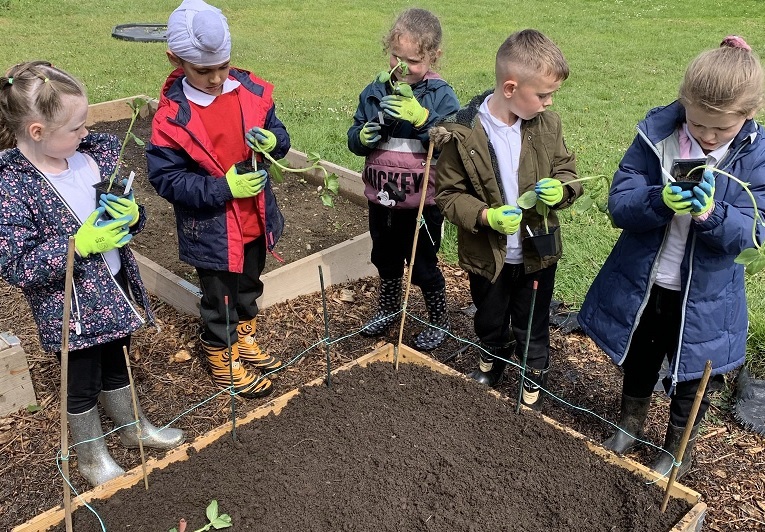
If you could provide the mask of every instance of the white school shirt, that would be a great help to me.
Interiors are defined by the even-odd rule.
[[[506,203],[510,205],[517,205],[519,193],[518,182],[518,168],[521,149],[521,119],[517,118],[514,124],[508,125],[495,117],[489,111],[488,102],[493,95],[489,95],[482,103],[479,108],[479,116],[484,129],[494,149],[500,174],[500,179]],[[520,230],[514,234],[507,236],[507,249],[505,262],[512,264],[523,264],[523,259]]]
[[[45,175],[76,215],[81,224],[95,211],[96,189],[92,186],[101,181],[100,171],[92,158],[80,152],[76,152],[73,156],[66,159],[69,168],[58,174],[45,173]],[[103,254],[114,276],[121,268],[121,261],[117,248]]]
[[[674,214],[666,243],[659,256],[658,268],[655,283],[664,288],[677,291],[681,290],[680,268],[684,254],[691,223],[691,214]],[[690,149],[689,158],[706,158],[707,165],[714,165],[725,156],[732,140],[706,155],[696,140],[689,132],[687,128],[687,123],[683,123],[683,128],[685,133],[690,141]]]
[[[201,107],[207,107],[215,100],[216,96],[204,92],[197,89],[188,83],[185,77],[182,80],[182,85],[184,94],[189,101]],[[240,81],[227,78],[224,82],[222,88],[222,94],[225,94],[234,90],[241,85]]]

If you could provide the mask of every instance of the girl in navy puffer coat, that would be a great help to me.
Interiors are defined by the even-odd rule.
[[[620,163],[609,196],[609,210],[622,233],[588,293],[578,318],[584,330],[624,371],[620,429],[603,445],[621,454],[633,449],[642,433],[654,386],[664,358],[670,361],[663,383],[671,398],[669,424],[663,449],[652,468],[663,475],[669,473],[707,361],[711,360],[713,377],[744,364],[748,323],[742,266],[733,261],[743,250],[752,247],[753,224],[757,213],[762,217],[765,206],[765,131],[752,119],[763,104],[763,70],[757,57],[740,37],[728,37],[720,48],[702,53],[689,65],[679,92],[679,100],[670,105],[652,110],[638,126],[638,134]],[[692,165],[708,165],[700,184],[687,186],[673,182],[672,170],[676,159],[697,159]],[[710,399],[706,393],[693,423],[693,439],[708,408]],[[678,475],[682,476],[690,467],[691,439]],[[740,184],[721,173],[718,169],[748,183],[756,205]]]

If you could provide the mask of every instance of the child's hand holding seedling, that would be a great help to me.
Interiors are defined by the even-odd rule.
[[[237,171],[236,165],[233,165],[227,172],[225,177],[234,198],[244,198],[256,196],[264,189],[267,179],[267,172],[264,170],[258,170],[253,172],[239,173]]]
[[[270,131],[257,127],[253,127],[244,135],[248,146],[252,149],[259,152],[265,152],[270,153],[275,148],[277,143],[276,136]]]
[[[420,104],[413,96],[407,97],[393,93],[382,98],[380,105],[384,112],[395,119],[409,122],[418,128],[425,124],[429,115],[429,111]]]
[[[692,191],[687,191],[683,190],[678,186],[674,186],[668,182],[664,187],[662,191],[662,198],[665,204],[676,213],[681,214],[686,214],[692,211],[691,199],[693,195]]]
[[[380,133],[381,129],[380,124],[373,122],[366,122],[359,133],[359,137],[362,144],[368,148],[372,148],[378,144],[382,137]]]
[[[113,249],[120,248],[129,242],[132,238],[128,231],[126,218],[121,218],[105,221],[99,219],[104,213],[104,208],[100,207],[94,210],[78,230],[74,236],[75,247],[77,252],[81,257],[85,258],[93,254],[104,253]]]
[[[692,207],[691,214],[697,217],[702,216],[709,212],[713,209],[714,205],[715,179],[713,174],[710,170],[705,170],[702,176],[701,182],[693,188],[693,198],[691,202]]]
[[[539,200],[549,206],[554,206],[561,202],[563,198],[563,188],[560,180],[552,178],[544,178],[536,183],[535,192]]]
[[[139,219],[139,208],[134,198],[134,194],[131,189],[126,197],[120,197],[113,194],[102,194],[98,204],[105,209],[106,213],[114,219],[123,218],[127,218],[131,221],[127,224],[131,227],[135,225]],[[126,179],[121,183],[127,187],[128,180]]]
[[[500,207],[487,209],[486,214],[488,224],[494,230],[507,235],[516,233],[519,229],[522,217],[522,212],[518,207],[511,205],[505,205]]]

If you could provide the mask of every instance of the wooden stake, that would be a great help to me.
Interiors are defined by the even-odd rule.
[[[65,526],[67,532],[72,532],[73,528],[72,521],[71,494],[70,490],[69,477],[68,425],[67,410],[68,374],[68,360],[71,304],[74,260],[75,248],[74,237],[68,238],[64,294],[61,351],[61,365],[60,410],[62,470],[64,478],[63,492],[65,515]]]
[[[678,469],[677,463],[681,463],[697,416],[700,405],[704,395],[711,372],[712,366],[711,361],[707,360],[701,380],[695,396],[691,411],[685,428],[679,446],[667,484],[660,512],[664,513],[667,507],[670,495],[670,491],[675,481],[677,475]]]
[[[134,384],[127,346],[123,345],[123,351],[125,359],[129,381],[134,414],[137,428],[137,434],[143,474],[145,489],[148,490],[148,481],[146,463],[142,438],[142,429],[139,417],[138,409],[137,396]]]
[[[434,147],[433,141],[429,142],[427,155],[425,163],[425,169],[418,211],[416,219],[418,224],[415,229],[413,243],[410,260],[408,265],[405,292],[402,308],[402,313],[399,333],[398,342],[394,347],[394,365],[396,370],[398,370],[398,352],[402,342],[403,333],[406,316],[406,310],[411,284],[411,280],[415,258],[420,228],[419,223],[424,208],[429,182],[429,176]]]

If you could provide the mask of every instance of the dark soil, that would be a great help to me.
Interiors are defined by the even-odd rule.
[[[339,400],[338,390],[361,394],[346,411],[315,410],[315,422],[321,425],[337,419],[354,428],[354,436],[369,437],[337,459],[313,458],[336,444],[337,434],[307,437],[297,432],[298,421],[281,416],[263,421],[271,428],[285,423],[287,428],[240,437],[259,461],[247,470],[249,482],[234,495],[224,495],[225,486],[199,489],[203,499],[182,510],[166,509],[159,512],[169,522],[182,516],[201,527],[204,507],[213,497],[221,500],[221,512],[233,514],[238,531],[244,520],[260,516],[255,511],[245,517],[240,505],[253,504],[269,515],[289,512],[295,523],[303,518],[299,512],[313,500],[311,495],[289,507],[282,504],[284,491],[330,493],[332,512],[315,506],[313,516],[334,515],[331,525],[318,521],[304,528],[335,529],[364,519],[378,499],[384,500],[390,516],[425,516],[412,527],[427,526],[435,519],[464,519],[463,523],[483,522],[506,505],[491,502],[513,491],[528,497],[546,489],[550,500],[515,521],[518,530],[535,530],[537,523],[554,523],[546,529],[612,530],[609,521],[566,527],[567,514],[580,512],[567,499],[584,478],[561,480],[570,459],[540,437],[535,443],[545,454],[535,465],[540,475],[529,478],[516,454],[527,431],[532,420],[528,413],[490,416],[472,404],[487,399],[482,393],[465,396],[449,382],[431,383],[428,375],[428,386],[417,392],[407,408],[390,418],[397,438],[372,439],[384,425],[369,417],[397,407],[399,398],[376,398],[358,383],[342,385],[339,376],[332,393],[320,389],[301,395],[300,402]],[[59,444],[59,366],[54,357],[41,350],[29,308],[18,290],[0,282],[0,331],[10,331],[22,340],[40,410],[22,410],[0,419],[0,530],[7,530],[62,502],[62,483],[55,459]],[[159,328],[147,327],[134,334],[131,363],[139,398],[150,419],[161,425],[184,413],[173,425],[186,430],[189,441],[230,420],[228,396],[207,399],[217,392],[198,353],[198,319],[181,313],[152,297]],[[718,532],[765,531],[765,438],[743,430],[731,413],[731,382],[715,395],[697,443],[693,466],[682,483],[699,492],[709,507],[704,529]],[[547,399],[543,413],[596,441],[602,441],[612,430],[596,416],[617,420],[622,375],[587,337],[555,327],[551,330],[551,367],[548,389],[566,403]],[[310,294],[264,309],[258,317],[258,341],[264,349],[290,364],[274,380],[275,397],[325,374],[325,346],[308,349],[325,337],[321,294]],[[398,341],[398,326],[381,339],[368,339],[354,334],[376,308],[376,279],[364,279],[327,288],[330,339],[340,339],[329,348],[332,367],[337,367],[371,351],[383,341]],[[294,185],[299,192],[277,192],[289,226],[277,250],[287,257],[287,249],[306,254],[322,249],[315,220],[337,213],[337,223],[356,223],[355,229],[343,229],[331,245],[366,231],[366,211],[346,202],[333,211],[321,207],[312,186],[300,184],[297,178],[280,186]],[[458,268],[442,264],[446,278],[448,304],[454,337],[430,354],[463,374],[475,369],[477,352],[465,342],[473,339],[472,319],[464,311],[471,303],[466,275]],[[171,260],[177,260],[175,225],[169,203],[155,196],[150,185],[136,194],[149,213],[148,229],[130,246],[175,272]],[[357,489],[355,483],[333,483],[337,475],[365,460],[367,468],[374,468],[373,458],[393,468],[378,475],[379,485]],[[646,438],[660,446],[668,418],[668,400],[656,393],[646,427]],[[495,491],[467,490],[452,475],[468,466],[482,468],[486,459],[495,467],[467,477],[484,483],[497,478]],[[140,466],[139,452],[122,448],[114,434],[106,438],[114,459],[127,470]],[[417,459],[437,460],[418,470],[405,460],[398,438],[422,450]],[[449,424],[440,431],[421,431],[407,440],[408,423],[426,412],[425,427],[442,421]],[[581,506],[589,507],[591,498],[607,498],[619,509],[621,489],[595,487]],[[510,371],[497,391],[514,401],[518,389],[517,371]],[[278,463],[294,466],[281,488],[268,479]],[[421,318],[426,315],[419,290],[412,290],[407,311]],[[136,515],[162,504],[154,489],[160,486],[159,476],[152,476],[150,500]],[[237,412],[241,416],[271,399],[237,400]],[[229,448],[230,456],[213,467],[237,469],[241,450]],[[329,469],[306,480],[297,479],[306,462]],[[71,480],[77,490],[88,490],[74,463],[71,468]],[[644,447],[630,457],[647,464],[656,452]],[[266,455],[251,446],[285,438]],[[421,327],[410,317],[405,328],[404,343]],[[390,488],[392,482],[415,482],[413,493]],[[449,526],[442,520],[436,530],[479,529],[478,525]],[[227,479],[230,472],[211,469],[204,479]],[[458,459],[441,454],[446,448],[468,451]],[[600,461],[582,477],[601,474],[605,467]],[[136,158],[129,166],[140,174],[146,163]],[[170,480],[176,491],[184,493],[186,480]],[[359,521],[358,531],[373,529],[377,522]],[[503,524],[483,525],[482,530],[509,529]],[[164,453],[147,449],[148,457],[159,458]],[[392,381],[408,374],[401,371],[386,378]],[[167,532],[164,524],[143,529]],[[444,498],[439,507],[432,502],[440,493]],[[376,379],[364,378],[366,385],[376,385]],[[268,481],[269,491],[256,491]],[[535,477],[541,482],[526,489]],[[302,198],[293,208],[291,198]],[[379,399],[385,406],[372,406]],[[145,178],[136,185],[146,187]]]
[[[690,507],[685,501],[673,500],[664,515],[659,510],[664,492],[656,486],[649,487],[626,470],[601,462],[583,443],[559,431],[528,410],[516,415],[513,404],[486,393],[485,388],[460,377],[446,376],[414,364],[401,364],[397,372],[390,363],[376,363],[364,368],[355,367],[333,377],[331,390],[324,386],[305,387],[277,416],[270,415],[238,428],[236,444],[227,436],[178,463],[150,475],[148,492],[142,483],[92,504],[110,530],[170,530],[183,516],[193,531],[206,524],[204,510],[213,498],[232,519],[232,530],[314,531],[341,530],[413,531],[418,530],[463,531],[506,530],[523,531],[621,530],[653,532],[669,530]],[[86,508],[75,512],[74,527],[78,532],[101,531],[101,525]]]

